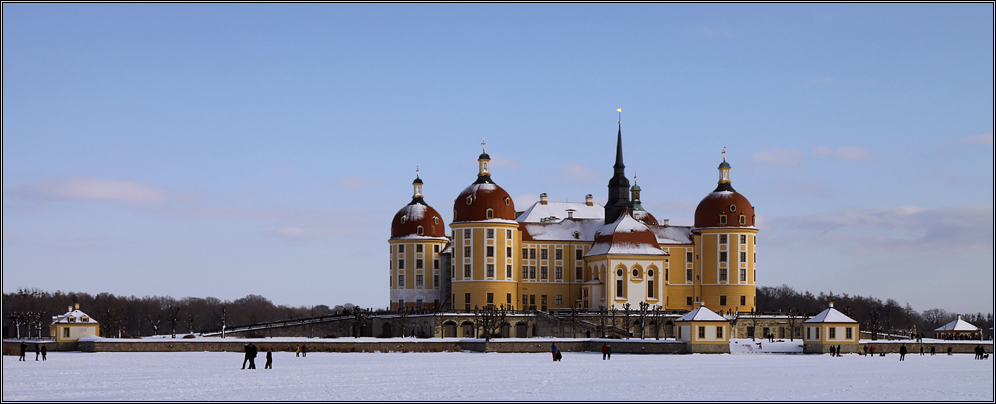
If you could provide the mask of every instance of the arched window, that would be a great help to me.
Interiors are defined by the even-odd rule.
[[[742,214],[739,217],[739,221],[740,225],[746,225],[746,216]]]
[[[486,215],[487,219],[493,219],[494,215],[494,213],[493,209],[489,208],[488,210],[487,208]]]
[[[422,227],[421,225],[417,227],[417,234],[421,236],[424,232],[423,225]]]
[[[472,196],[468,196],[466,199],[466,204],[469,205],[473,202],[473,198]]]

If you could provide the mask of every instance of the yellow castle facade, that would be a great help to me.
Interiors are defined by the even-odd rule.
[[[584,202],[552,202],[543,193],[538,201],[524,211],[517,211],[509,194],[491,179],[490,156],[484,151],[479,157],[477,179],[455,198],[449,236],[440,214],[423,200],[421,178],[415,178],[412,201],[397,213],[392,222],[390,243],[390,307],[420,307],[469,312],[478,307],[492,306],[520,310],[623,308],[627,303],[635,310],[641,301],[669,310],[691,310],[701,304],[718,311],[750,311],[756,307],[756,234],[754,209],[748,200],[731,187],[730,166],[724,158],[719,167],[719,185],[697,205],[694,226],[670,226],[667,219],[660,222],[642,207],[639,185],[630,186],[625,174],[620,122],[613,175],[608,184],[608,200],[604,206],[594,202],[590,193]]]

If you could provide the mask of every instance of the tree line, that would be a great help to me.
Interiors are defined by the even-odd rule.
[[[108,293],[93,295],[86,293],[57,291],[52,293],[36,289],[21,289],[15,292],[3,294],[3,338],[36,337],[48,337],[52,316],[64,314],[72,306],[78,302],[81,311],[89,315],[101,325],[101,336],[114,337],[130,337],[160,335],[170,335],[218,331],[225,325],[229,328],[244,325],[323,316],[337,313],[355,306],[349,303],[331,308],[325,305],[291,307],[283,305],[276,305],[264,297],[252,294],[233,300],[223,300],[212,297],[201,298],[189,297],[178,299],[166,296],[118,296]]]
[[[936,328],[955,320],[959,314],[963,320],[983,329],[986,333],[993,325],[993,313],[952,313],[938,307],[918,312],[908,303],[901,304],[893,299],[881,300],[877,298],[854,295],[819,292],[817,296],[808,291],[801,293],[784,284],[776,287],[761,286],[757,287],[757,304],[760,311],[788,313],[810,316],[817,314],[827,308],[830,302],[835,303],[833,307],[859,322],[862,331],[870,331],[873,335],[884,333],[908,335],[915,333],[923,333],[930,336]]]

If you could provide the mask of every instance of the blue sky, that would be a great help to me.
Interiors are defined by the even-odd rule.
[[[416,165],[425,184],[425,199],[449,221],[453,198],[475,179],[480,143],[486,138],[494,180],[511,194],[518,211],[527,209],[544,191],[554,200],[582,201],[589,192],[604,202],[614,157],[617,111],[621,107],[627,175],[638,177],[644,206],[658,218],[690,226],[695,207],[714,187],[725,146],[735,188],[750,199],[759,214],[758,284],[895,299],[920,311],[931,308],[972,312],[993,310],[993,4],[13,4],[3,3],[3,292],[24,288],[132,295],[211,296],[229,300],[255,293],[285,305],[343,304],[384,307],[388,304],[387,240],[392,215],[410,200]]]

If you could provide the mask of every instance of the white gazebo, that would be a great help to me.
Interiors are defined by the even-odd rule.
[[[981,332],[979,328],[963,320],[959,314],[957,319],[934,330],[936,338],[943,339],[981,339]]]

